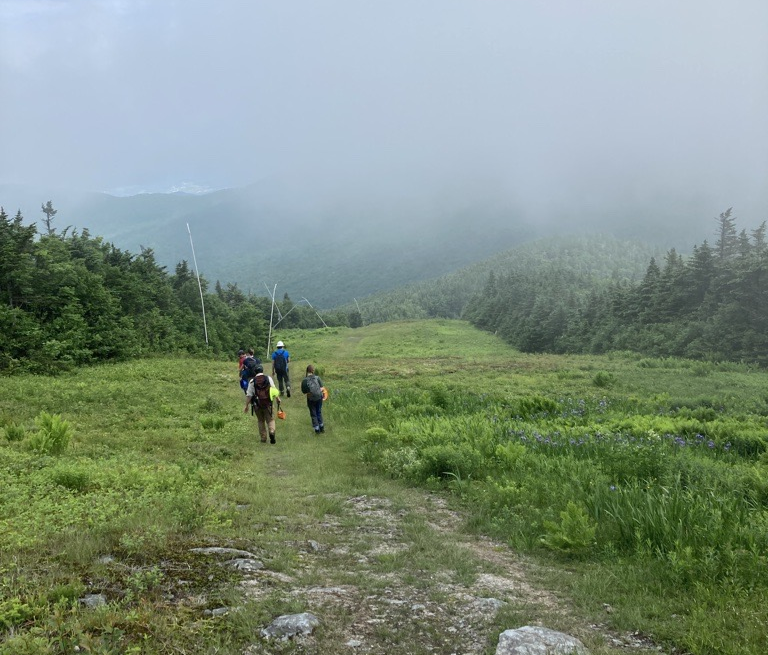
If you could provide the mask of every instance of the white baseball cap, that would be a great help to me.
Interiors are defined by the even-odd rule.
[[[278,341],[277,344],[277,348],[283,348],[284,346],[284,345],[282,341]]]

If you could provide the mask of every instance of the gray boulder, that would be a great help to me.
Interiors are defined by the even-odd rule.
[[[297,635],[310,635],[320,623],[319,619],[311,613],[299,613],[301,614],[284,615],[277,618],[266,628],[261,630],[261,635],[266,639],[280,638],[286,640]]]
[[[518,629],[507,630],[500,634],[496,651],[496,655],[589,655],[589,651],[579,640],[569,635],[545,628],[534,626],[525,626]]]

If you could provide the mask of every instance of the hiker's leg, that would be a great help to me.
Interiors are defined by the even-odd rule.
[[[266,410],[263,408],[257,408],[257,416],[260,438],[261,442],[267,442],[267,419]]]
[[[322,415],[322,406],[323,402],[321,398],[321,400],[317,401],[317,408],[316,413],[320,432],[324,432],[324,423]]]
[[[320,422],[318,416],[317,405],[317,401],[307,400],[313,428],[317,434],[320,430]]]
[[[285,388],[284,379],[284,373],[278,372],[277,374],[278,388],[281,395],[281,397],[284,393],[284,386]]]
[[[271,408],[266,408],[267,416],[267,420],[270,442],[274,444],[275,442],[275,435],[276,427],[274,413]]]

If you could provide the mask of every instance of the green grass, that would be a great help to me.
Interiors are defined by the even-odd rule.
[[[445,495],[464,512],[467,528],[496,538],[540,561],[540,583],[572,599],[574,622],[534,605],[507,606],[489,630],[514,627],[503,621],[543,621],[562,628],[596,621],[653,636],[659,643],[698,655],[763,654],[767,622],[768,398],[765,373],[738,365],[701,364],[677,359],[656,360],[619,352],[607,357],[524,355],[459,321],[416,321],[346,329],[280,332],[292,355],[291,378],[296,390],[307,363],[315,364],[331,395],[324,409],[329,433],[315,438],[301,395],[283,402],[289,419],[278,422],[278,445],[260,444],[254,419],[245,414],[234,362],[185,359],[155,359],[84,369],[52,378],[25,376],[0,379],[0,635],[0,653],[71,653],[76,646],[94,653],[240,653],[274,615],[306,607],[277,582],[257,598],[243,598],[235,573],[188,550],[196,546],[221,545],[252,551],[273,572],[292,577],[296,586],[357,585],[361,593],[384,594],[392,574],[428,599],[440,596],[434,578],[469,587],[488,564],[468,556],[466,546],[430,528],[422,507],[423,489]],[[403,615],[397,627],[379,630],[379,647],[404,653],[437,639],[428,624],[409,625]],[[329,608],[316,640],[330,653],[353,621],[346,608]],[[109,604],[93,611],[76,602],[84,593],[104,593]],[[220,620],[206,618],[201,611],[224,605],[242,608]],[[323,567],[309,566],[308,541],[321,542]],[[388,501],[369,510],[350,501],[362,497]],[[383,536],[396,517],[398,549]],[[595,636],[594,652],[613,652]]]

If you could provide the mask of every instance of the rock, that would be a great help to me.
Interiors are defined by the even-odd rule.
[[[316,541],[312,540],[308,540],[308,545],[310,549],[314,552],[319,552],[321,549],[320,544]]]
[[[95,608],[107,605],[107,598],[102,594],[89,594],[79,599],[80,603],[89,608]]]
[[[249,558],[236,558],[226,562],[226,565],[240,571],[248,572],[252,572],[260,570],[264,568],[264,564],[257,560]]]
[[[351,648],[357,648],[361,646],[362,646],[362,641],[355,639],[349,639],[351,640],[347,641],[345,645]]]
[[[211,610],[208,609],[204,610],[204,615],[214,617],[226,615],[230,611],[230,607],[221,607]]]
[[[251,558],[255,558],[256,555],[247,551],[230,548],[220,547],[206,547],[204,548],[193,548],[189,550],[192,552],[207,555],[228,555],[236,557]]]
[[[311,613],[306,612],[304,613],[289,615],[284,615],[277,618],[266,628],[261,630],[261,635],[266,639],[279,638],[286,640],[297,635],[310,635],[320,623],[319,619]]]
[[[479,598],[472,604],[480,611],[487,612],[493,614],[497,613],[506,603],[505,602],[495,598]]]
[[[569,635],[545,628],[534,626],[525,626],[518,629],[507,630],[501,633],[495,655],[589,655],[589,651],[579,640]]]

